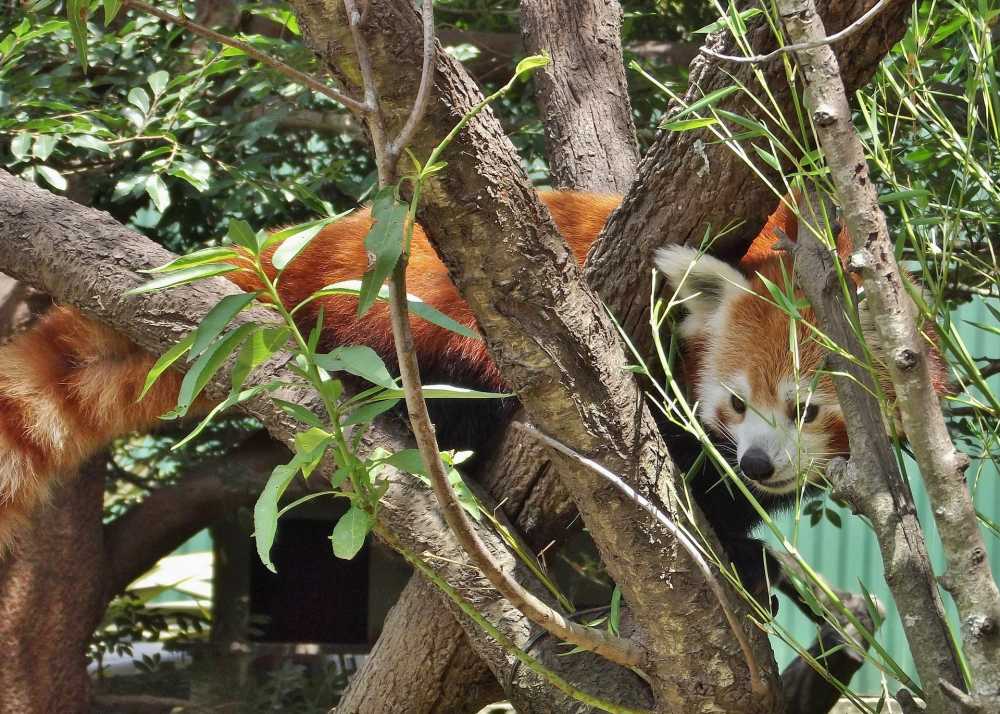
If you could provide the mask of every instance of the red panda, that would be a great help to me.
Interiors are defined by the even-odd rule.
[[[794,214],[779,208],[752,245],[738,270],[719,260],[682,247],[666,248],[657,255],[657,265],[679,292],[688,313],[679,327],[691,385],[703,420],[723,442],[730,441],[744,474],[766,493],[782,495],[794,489],[798,472],[814,473],[833,455],[846,454],[847,444],[842,418],[827,377],[821,378],[810,398],[801,390],[823,358],[820,348],[802,331],[799,392],[791,379],[787,316],[757,296],[768,294],[756,272],[780,282],[782,255],[772,250],[776,228],[795,236]],[[68,474],[116,436],[155,426],[159,415],[174,408],[180,375],[166,373],[140,403],[135,401],[155,358],[113,330],[63,306],[45,315],[35,326],[0,349],[0,551],[8,545],[19,528],[45,500],[58,475]],[[361,276],[369,262],[362,242],[372,223],[369,209],[362,209],[327,226],[285,271],[278,289],[285,304],[294,306],[320,287]],[[498,390],[505,386],[483,343],[421,321],[413,320],[414,337],[422,369],[435,380]],[[377,303],[364,318],[356,319],[354,297],[336,296],[317,301],[300,312],[304,326],[314,324],[320,304],[325,312],[325,345],[368,344],[391,364],[393,347],[386,305]],[[621,197],[573,192],[546,192],[539,194],[580,263]],[[408,273],[409,291],[462,324],[475,328],[475,318],[454,287],[419,225],[415,227]],[[704,510],[730,526],[742,519],[725,516],[733,503],[711,504],[719,495],[704,495]],[[227,276],[245,291],[259,288],[247,273],[235,272]]]

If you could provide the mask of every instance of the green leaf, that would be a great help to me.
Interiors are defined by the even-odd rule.
[[[203,264],[175,271],[146,283],[125,293],[127,295],[136,295],[164,289],[231,272],[238,269],[234,266],[230,265]]]
[[[301,405],[276,398],[273,398],[274,403],[287,413],[308,426],[319,428],[323,428],[323,424],[315,414]]]
[[[428,476],[427,471],[424,465],[422,458],[418,449],[406,449],[395,453],[385,458],[383,462],[392,466],[404,472],[419,475]]]
[[[95,150],[107,154],[111,151],[110,146],[104,141],[97,138],[92,135],[84,134],[67,136],[67,140],[72,146]]]
[[[34,167],[38,173],[49,185],[58,190],[65,190],[67,187],[67,181],[60,173],[50,167],[42,165]]]
[[[299,433],[295,437],[295,447],[297,452],[305,455],[309,455],[318,450],[325,447],[332,439],[332,435],[323,429],[314,427]]]
[[[422,390],[423,399],[495,399],[511,397],[512,393],[496,392],[485,392],[449,385],[423,385]],[[389,399],[399,399],[405,396],[401,388],[395,388],[385,390],[373,398],[378,400]]]
[[[247,222],[239,219],[234,219],[230,221],[227,235],[231,242],[245,248],[255,255],[259,254],[259,247],[254,232]]]
[[[74,44],[76,45],[79,60],[84,73],[88,70],[87,26],[87,20],[89,12],[89,0],[67,0],[66,9]]]
[[[147,81],[151,88],[155,96],[161,95],[167,86],[169,79],[169,74],[163,70],[158,70],[149,75]]]
[[[276,328],[265,328],[254,331],[242,345],[232,372],[232,382],[234,390],[240,389],[246,379],[252,371],[285,345],[290,335],[290,330],[284,326]]]
[[[711,106],[739,90],[738,85],[732,85],[715,90],[700,98],[672,116],[668,117],[668,121],[674,122],[688,115],[693,114],[706,107]]]
[[[121,8],[122,4],[122,0],[103,0],[105,24],[106,28],[114,20]]]
[[[716,21],[693,32],[695,34],[709,34],[717,31],[727,26],[728,17],[723,17]],[[739,13],[738,17],[744,21],[762,13],[762,10],[758,8],[750,8]]]
[[[273,544],[277,528],[278,502],[299,470],[295,458],[291,463],[277,466],[272,473],[254,506],[254,534],[258,555],[264,565],[272,572],[277,572],[270,558],[270,551]]]
[[[334,218],[327,218],[285,229],[270,237],[280,236],[281,243],[272,256],[272,265],[278,270],[284,270],[308,245],[321,231],[324,227],[334,220]]]
[[[151,106],[149,97],[145,90],[139,87],[135,87],[130,90],[127,98],[129,103],[136,107],[145,114],[148,114]]]
[[[214,264],[236,258],[239,254],[227,247],[209,247],[177,258],[165,265],[141,271],[148,274],[169,273],[197,266]]]
[[[541,54],[526,57],[517,64],[515,70],[515,75],[519,77],[523,74],[529,73],[535,70],[548,65],[552,62],[551,57],[548,52],[543,50]]]
[[[397,264],[403,248],[403,229],[408,211],[408,206],[398,201],[393,187],[386,187],[377,192],[372,208],[372,215],[374,222],[365,239],[366,250],[374,257],[374,263],[363,277],[358,301],[357,316],[362,316],[369,310],[376,300],[383,285]]]
[[[769,166],[777,171],[781,170],[780,162],[773,153],[769,152],[754,144],[753,148],[755,151]]]
[[[32,146],[33,136],[28,133],[23,132],[17,134],[12,140],[10,146],[11,153],[19,160],[23,161],[28,157]]]
[[[925,189],[911,189],[907,190],[895,191],[879,195],[879,203],[883,204],[895,201],[911,201],[915,199],[926,199],[931,195],[929,190]]]
[[[317,365],[330,372],[344,371],[362,378],[374,384],[391,389],[397,389],[396,382],[389,373],[381,357],[369,347],[361,345],[348,345],[334,349],[325,355],[316,355],[315,360]]]
[[[195,339],[187,358],[189,362],[200,356],[213,340],[217,338],[228,325],[233,318],[253,301],[255,297],[255,293],[241,293],[228,296],[219,301],[203,318],[194,333]]]
[[[44,134],[36,136],[33,148],[33,155],[41,161],[46,161],[50,156],[56,145],[58,137],[50,134]]]
[[[367,513],[356,506],[352,505],[350,509],[343,515],[337,523],[330,538],[334,554],[339,558],[347,560],[353,559],[363,546],[366,538],[372,527],[371,517]]]
[[[608,629],[612,634],[618,636],[621,618],[621,609],[622,595],[620,587],[616,584],[613,590],[612,594],[610,610],[608,622]]]
[[[169,191],[166,185],[162,179],[158,174],[152,174],[146,181],[145,188],[147,193],[153,201],[158,211],[162,214],[168,208],[171,202]]]
[[[700,118],[676,121],[673,121],[662,124],[661,128],[672,131],[687,131],[717,124],[718,120],[712,117]]]
[[[369,424],[377,417],[383,413],[391,409],[397,404],[399,400],[383,400],[364,405],[354,410],[345,418],[341,422],[341,426],[351,426],[359,424]]]
[[[193,332],[182,340],[174,345],[157,360],[147,375],[145,383],[141,392],[136,401],[142,400],[149,390],[162,374],[167,369],[182,356],[188,351],[194,339],[194,334]]]
[[[184,416],[194,401],[229,356],[256,326],[252,324],[245,324],[228,333],[221,339],[209,347],[193,364],[185,376],[179,392],[176,412],[178,416]]]
[[[462,324],[444,314],[418,297],[412,294],[408,294],[407,299],[408,310],[411,314],[438,326],[461,335],[470,339],[481,340],[482,336],[472,328]],[[347,280],[325,286],[309,297],[316,298],[338,295],[351,295],[356,296],[360,294],[362,282],[357,280]],[[388,286],[383,285],[377,296],[377,300],[388,300],[389,296]]]
[[[171,446],[171,452],[181,449],[200,434],[219,414],[232,407],[249,399],[263,391],[275,389],[279,385],[260,385],[247,390],[231,392],[227,399],[215,406],[194,429],[178,442]]]

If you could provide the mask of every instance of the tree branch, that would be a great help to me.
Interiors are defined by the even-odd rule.
[[[961,677],[933,572],[909,487],[900,473],[883,421],[871,372],[832,352],[828,357],[839,404],[847,424],[851,458],[843,472],[832,466],[828,473],[836,495],[850,503],[855,512],[864,514],[871,522],[881,549],[884,570],[898,608],[920,678],[924,682],[934,682],[943,677],[960,682]],[[844,303],[834,264],[837,257],[815,238],[813,230],[825,231],[825,224],[817,217],[825,213],[814,204],[808,204],[800,219],[798,239],[784,246],[793,252],[796,278],[816,314],[818,325],[832,341],[851,354],[860,356],[864,353],[847,315],[856,311],[855,306]],[[936,703],[944,706],[939,694]]]
[[[287,451],[266,437],[252,437],[229,453],[202,464],[192,474],[174,485],[153,490],[148,497],[105,527],[104,541],[107,563],[107,584],[109,595],[121,592],[134,580],[154,565],[156,561],[237,506],[253,503],[275,466],[287,460]]]
[[[530,620],[558,638],[624,666],[639,667],[645,661],[645,652],[641,647],[598,629],[579,625],[534,596],[503,571],[478,537],[467,514],[451,486],[439,450],[433,426],[424,400],[416,349],[408,315],[406,277],[409,239],[399,235],[404,248],[391,275],[389,307],[396,354],[412,432],[438,501],[449,527],[469,557],[497,590]],[[415,103],[398,137],[392,140],[384,133],[385,119],[374,88],[368,85],[374,76],[366,41],[356,25],[352,0],[345,0],[362,76],[364,94],[376,102],[368,116],[370,122],[377,123],[383,140],[374,142],[376,161],[380,168],[380,187],[384,188],[395,180],[399,146],[408,142],[427,109],[435,47],[432,2],[425,0],[422,13],[423,33],[421,75]],[[419,185],[415,190],[414,201],[419,201]]]
[[[893,245],[869,174],[864,150],[854,128],[836,57],[827,44],[798,53],[805,80],[805,104],[810,110],[854,246],[849,266],[861,276],[880,347],[887,355],[888,371],[894,386],[903,429],[911,443],[929,498],[948,563],[942,582],[955,599],[961,621],[963,647],[973,679],[971,693],[985,709],[1000,709],[1000,592],[993,577],[971,497],[963,475],[970,459],[956,450],[950,438],[934,386],[928,349],[916,326],[914,308],[895,259]],[[796,42],[817,41],[827,34],[811,0],[779,0],[779,7],[791,39]],[[964,680],[948,668],[929,677],[921,673],[933,711],[945,706],[934,683],[941,680],[961,689]],[[916,657],[919,643],[910,642]]]
[[[446,153],[449,169],[433,177],[421,205],[421,217],[458,288],[474,312],[494,357],[538,426],[613,471],[629,475],[634,489],[661,499],[668,513],[673,513],[672,466],[635,382],[623,367],[628,363],[617,334],[595,296],[581,285],[575,263],[522,173],[513,150],[490,111],[484,111],[461,132]],[[675,539],[648,518],[635,519],[634,506],[589,471],[561,457],[560,469],[613,575],[645,627],[661,676],[651,675],[660,706],[687,710],[711,703],[741,713],[771,708],[750,693],[749,676],[737,644],[729,636],[723,614]],[[401,0],[371,1],[366,28],[382,99],[389,131],[401,125],[419,79],[419,21],[410,4]],[[412,145],[417,155],[426,155],[481,96],[451,58],[439,52],[434,101]],[[293,1],[308,44],[322,54],[345,87],[358,89],[358,56],[328,49],[352,46],[345,18],[310,0]],[[707,684],[693,652],[702,652],[701,661],[725,662],[730,671]],[[758,662],[771,662],[768,645],[758,631],[750,634]],[[661,578],[664,563],[677,563],[667,582]]]

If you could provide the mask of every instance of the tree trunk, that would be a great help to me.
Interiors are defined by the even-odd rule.
[[[97,584],[103,582],[104,560],[101,528],[104,462],[100,457],[86,466],[72,488],[57,489],[52,503],[22,536],[13,553],[0,563],[0,714],[85,714],[90,711],[89,693],[90,683],[85,660],[86,647],[107,605],[106,592]]]
[[[621,9],[617,0],[524,0],[521,4],[521,25],[526,49],[534,55],[546,49],[552,56],[552,64],[536,73],[539,112],[543,120],[546,155],[549,165],[551,183],[558,188],[623,193],[630,184],[639,158],[621,49]]]

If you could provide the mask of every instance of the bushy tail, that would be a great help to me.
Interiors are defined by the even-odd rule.
[[[182,377],[169,369],[140,403],[136,401],[155,358],[113,330],[86,317],[73,308],[58,307],[46,314],[35,326],[0,348],[0,554],[6,550],[22,525],[47,498],[53,485],[62,476],[71,476],[84,461],[116,437],[155,425],[159,416],[174,406]]]

